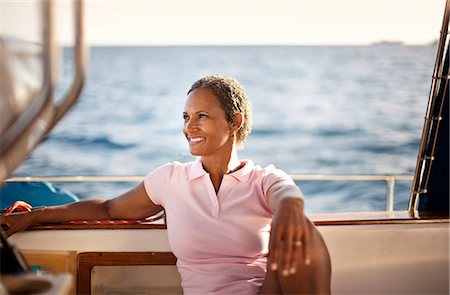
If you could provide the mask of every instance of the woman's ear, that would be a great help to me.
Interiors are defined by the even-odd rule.
[[[238,113],[233,116],[233,120],[231,126],[232,124],[233,131],[238,131],[242,126],[244,122],[244,119],[242,113]]]

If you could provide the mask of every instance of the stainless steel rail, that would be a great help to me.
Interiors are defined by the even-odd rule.
[[[395,185],[397,180],[404,181],[412,181],[414,176],[404,175],[317,175],[313,174],[311,175],[304,174],[300,175],[290,175],[295,180],[302,180],[325,181],[386,181],[386,211],[394,211]]]
[[[40,142],[50,131],[55,125],[74,104],[78,99],[82,90],[86,74],[87,64],[87,52],[86,45],[84,41],[84,25],[83,0],[73,0],[75,16],[75,56],[74,60],[75,68],[74,80],[71,87],[63,98],[57,103],[55,97],[57,61],[57,48],[55,36],[54,11],[54,0],[41,1],[42,7],[42,14],[44,22],[42,37],[43,54],[42,60],[44,69],[43,72],[44,76],[41,90],[28,108],[4,133],[0,135],[0,181],[4,180]]]
[[[412,212],[418,209],[419,201],[420,196],[427,193],[431,172],[431,168],[435,159],[435,150],[440,127],[442,119],[442,115],[444,99],[437,103],[437,97],[441,88],[441,84],[444,84],[446,88],[449,80],[448,73],[443,73],[444,65],[444,54],[447,46],[447,51],[450,42],[449,33],[450,7],[450,0],[447,0],[442,24],[436,57],[435,65],[433,73],[431,87],[429,95],[427,108],[422,135],[413,182],[408,210]]]
[[[413,181],[413,176],[409,175],[333,175],[311,174],[290,174],[294,181],[386,181],[386,211],[393,211],[394,209],[395,187],[396,181]],[[5,180],[7,182],[36,182],[40,181],[47,182],[139,182],[143,180],[145,176],[63,176],[59,177],[16,177]]]

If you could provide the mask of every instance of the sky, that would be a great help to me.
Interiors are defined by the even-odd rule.
[[[383,41],[398,41],[408,44],[428,44],[438,38],[445,6],[445,0],[356,0],[351,1],[329,0],[306,1],[294,0],[265,1],[253,0],[205,0],[201,1],[177,0],[86,0],[85,7],[86,40],[91,46],[100,45],[261,45],[360,45]],[[28,40],[37,40],[40,30],[37,21],[37,0],[0,0],[0,33]],[[57,36],[60,43],[69,45],[73,42],[71,6],[72,1],[62,0],[55,0]]]

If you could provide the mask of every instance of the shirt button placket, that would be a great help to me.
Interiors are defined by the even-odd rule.
[[[213,217],[219,217],[219,208],[218,197],[216,193],[213,185],[211,180],[209,176],[209,174],[206,174],[204,179],[206,187],[207,187],[207,192],[212,204],[211,213]]]
[[[219,217],[219,205],[217,201],[218,200],[216,200],[213,206],[212,215],[217,218]]]

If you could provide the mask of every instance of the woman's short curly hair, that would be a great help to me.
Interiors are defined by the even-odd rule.
[[[193,83],[187,94],[191,93],[193,90],[201,88],[211,90],[217,98],[220,103],[228,121],[232,123],[234,114],[241,113],[243,117],[243,124],[236,134],[236,143],[240,146],[242,145],[251,131],[252,123],[251,104],[244,89],[236,79],[218,75],[213,75],[209,76],[204,76]]]

